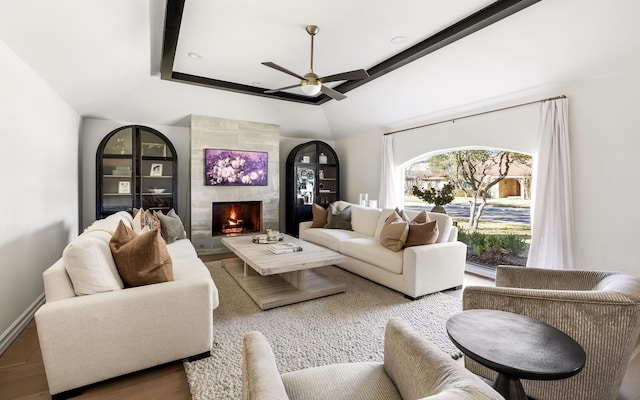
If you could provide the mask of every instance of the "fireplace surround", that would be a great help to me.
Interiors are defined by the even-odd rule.
[[[222,202],[212,202],[212,236],[221,235],[239,234],[255,232],[260,232],[262,224],[262,201],[224,201]]]

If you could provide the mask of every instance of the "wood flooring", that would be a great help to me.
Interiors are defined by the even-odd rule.
[[[189,400],[191,396],[182,363],[178,361],[90,386],[79,396],[73,399],[86,400],[145,400],[149,399],[160,400]],[[4,354],[0,358],[0,400],[38,400],[50,398],[40,351],[35,323],[31,322]],[[634,354],[617,400],[640,400],[640,345]],[[465,285],[491,284],[491,281],[469,274],[465,274]],[[460,298],[462,290],[446,292]],[[209,257],[202,257],[205,262],[220,258],[216,255]]]

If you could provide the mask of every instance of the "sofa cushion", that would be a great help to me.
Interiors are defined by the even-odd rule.
[[[370,208],[353,204],[350,208],[351,210],[351,220],[352,230],[371,236],[375,236],[377,226],[380,215],[380,210],[375,208]]]
[[[177,240],[186,239],[186,235],[183,223],[179,217],[172,208],[166,215],[159,211],[154,212],[154,215],[159,219],[161,227],[161,233],[167,244],[170,244]]]
[[[351,221],[351,210],[350,206],[347,207],[340,211],[337,207],[331,204],[328,210],[327,223],[325,227],[329,229],[339,229],[352,230]]]
[[[361,362],[326,365],[283,373],[281,379],[290,400],[296,400],[331,399],[335,400],[348,399],[381,399],[390,400],[402,398],[394,383],[387,375],[382,363],[374,362]]]
[[[403,220],[398,213],[394,212],[390,216],[386,218],[385,223],[380,234],[380,243],[385,247],[393,251],[399,251],[404,247],[409,231],[409,223]]]
[[[63,252],[63,263],[71,281],[76,295],[86,295],[122,289],[124,286],[117,269],[109,247],[110,233],[102,230],[95,230],[84,233],[67,245]]]
[[[323,207],[319,205],[314,203],[312,206],[312,213],[313,219],[312,223],[311,228],[322,228],[326,226],[327,222],[328,210]]]
[[[403,272],[403,251],[396,252],[388,249],[380,244],[380,239],[373,237],[364,237],[362,238],[355,238],[340,242],[339,250],[342,254],[376,266],[391,272],[399,274]]]
[[[314,228],[309,228],[300,232],[300,239],[306,241],[314,243],[328,248],[334,251],[339,251],[340,243],[346,240],[357,238],[366,238],[369,236],[354,231],[338,229]]]
[[[169,281],[173,280],[172,260],[167,248],[166,243],[157,229],[137,234],[130,228],[120,223],[109,244],[118,271],[125,285],[130,287]]]

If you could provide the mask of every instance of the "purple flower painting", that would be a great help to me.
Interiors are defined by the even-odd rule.
[[[263,152],[211,149],[205,149],[205,185],[210,186],[267,186],[268,153]]]

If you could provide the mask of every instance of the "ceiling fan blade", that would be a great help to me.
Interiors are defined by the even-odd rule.
[[[296,84],[294,85],[293,85],[276,89],[267,90],[263,93],[273,93],[289,89],[300,86],[300,84]]]
[[[363,69],[359,69],[361,70],[356,70],[337,74],[331,75],[325,77],[319,78],[323,82],[331,82],[345,80],[355,80],[369,78],[369,74]]]
[[[305,79],[301,76],[278,65],[272,62],[263,62],[262,64],[264,65],[280,71],[295,77],[301,80]]]
[[[322,85],[321,88],[322,93],[323,93],[329,96],[338,101],[345,99],[347,96],[335,90],[324,85]]]

